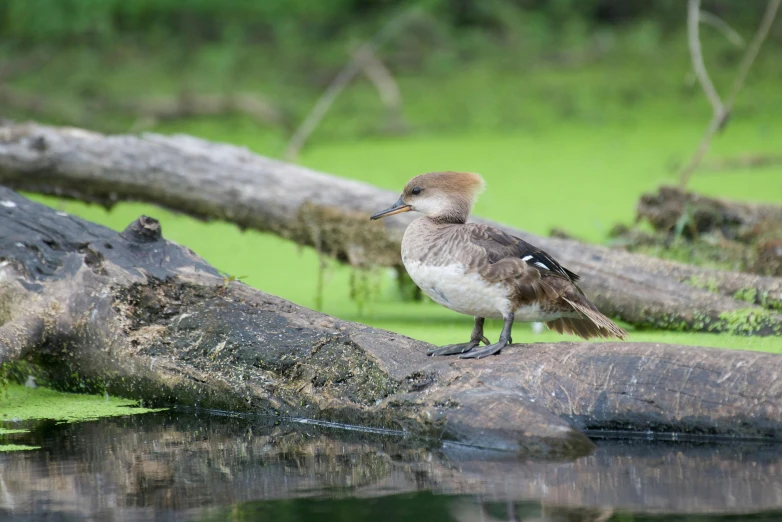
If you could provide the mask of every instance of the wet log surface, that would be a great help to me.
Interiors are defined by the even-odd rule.
[[[131,200],[150,202],[200,218],[226,220],[243,227],[274,233],[356,266],[400,266],[399,246],[404,229],[413,216],[406,214],[369,224],[366,217],[396,201],[398,193],[262,157],[238,147],[210,142],[187,136],[135,135],[108,136],[77,129],[10,123],[0,126],[0,183],[13,188],[74,198],[110,206],[120,201]],[[782,328],[782,314],[774,311],[782,307],[782,278],[705,269],[564,239],[545,238],[500,225],[497,226],[545,249],[583,277],[583,289],[603,312],[638,326],[670,329],[769,335],[779,335]],[[736,299],[735,295],[752,296],[752,303]]]
[[[476,361],[425,357],[426,343],[318,313],[220,276],[215,269],[187,249],[165,240],[156,220],[142,216],[120,234],[36,203],[0,186],[0,364],[21,360],[33,362],[40,382],[78,390],[98,390],[160,404],[178,404],[335,421],[395,429],[430,438],[547,457],[590,453],[594,446],[581,429],[607,429],[782,439],[782,357],[769,354],[644,343],[540,343],[508,347],[501,355]]]

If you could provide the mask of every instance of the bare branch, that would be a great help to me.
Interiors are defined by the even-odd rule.
[[[699,33],[700,17],[700,0],[689,0],[688,5],[687,31],[689,48],[694,72],[700,84],[712,107],[715,118],[724,112],[724,107],[722,101],[711,80],[705,65],[703,58]]]
[[[723,19],[712,13],[700,10],[700,22],[710,25],[723,34],[727,40],[737,47],[742,48],[745,46],[745,42],[741,35],[726,22]]]
[[[695,169],[699,166],[709,149],[712,137],[724,127],[731,113],[737,97],[742,88],[748,73],[756,58],[763,43],[767,37],[782,0],[770,0],[759,26],[741,61],[737,75],[730,92],[723,105],[709,79],[707,84],[711,86],[711,93],[698,72],[700,66],[707,80],[708,78],[702,58],[700,43],[697,33],[697,22],[700,0],[690,0],[688,6],[688,31],[690,43],[690,48],[696,73],[714,109],[714,113],[695,152],[685,167],[681,170],[679,184],[682,188],[686,187]],[[695,23],[691,20],[696,17]]]
[[[387,110],[389,121],[389,126],[394,130],[400,130],[403,128],[402,117],[402,104],[401,91],[396,80],[390,71],[376,55],[375,53],[371,52],[365,57],[363,71],[365,75],[375,87],[382,102]]]
[[[729,114],[737,97],[743,86],[749,71],[755,60],[763,43],[767,37],[771,27],[779,9],[782,0],[770,0],[759,27],[744,55],[740,64],[738,73],[731,90],[726,100],[726,107]]]
[[[344,66],[322,94],[310,112],[291,138],[285,152],[284,157],[287,161],[293,161],[298,155],[299,151],[344,89],[365,66],[367,62],[377,49],[393,36],[417,14],[419,10],[415,7],[403,12],[398,16],[387,23],[373,39],[367,42],[354,53],[351,60]]]

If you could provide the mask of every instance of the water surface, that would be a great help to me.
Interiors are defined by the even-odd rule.
[[[534,520],[538,521],[745,520],[782,520],[782,447],[760,443],[687,443],[599,440],[595,454],[572,461],[554,462],[519,459],[508,453],[479,451],[454,444],[415,440],[396,434],[374,434],[287,422],[275,417],[240,418],[193,412],[171,411],[69,424],[37,421],[30,432],[4,436],[12,442],[41,447],[31,451],[0,454],[0,520],[301,520],[404,520],[451,521]]]

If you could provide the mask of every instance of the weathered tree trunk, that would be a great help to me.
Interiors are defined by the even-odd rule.
[[[540,455],[572,455],[590,451],[592,444],[578,429],[644,430],[782,439],[782,357],[769,354],[642,343],[545,343],[507,348],[502,355],[477,361],[425,357],[426,344],[402,336],[330,317],[220,277],[215,269],[187,249],[164,240],[158,222],[142,216],[120,234],[28,200],[6,188],[0,187],[0,365],[24,358],[40,369],[39,380],[67,387],[106,389],[111,393],[150,401],[332,420],[385,427],[482,446]]]
[[[244,149],[185,136],[107,136],[82,130],[29,124],[21,125],[7,124],[0,127],[0,183],[18,189],[70,197],[109,206],[123,200],[147,201],[201,218],[227,220],[243,227],[272,232],[356,266],[380,265],[400,266],[399,244],[404,229],[412,217],[407,214],[370,224],[368,215],[398,199],[398,194],[355,181],[337,178],[253,154]],[[568,240],[540,237],[499,225],[498,226],[551,252],[565,265],[583,275],[583,288],[604,312],[638,326],[715,332],[726,331],[764,335],[780,334],[782,315],[734,298],[735,294],[755,296],[755,302],[774,308],[782,307],[782,279],[704,269]]]

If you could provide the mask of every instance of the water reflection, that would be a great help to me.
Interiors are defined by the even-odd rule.
[[[186,413],[167,412],[69,425],[41,423],[29,434],[8,436],[9,441],[40,446],[40,451],[0,454],[0,520],[15,514],[21,520],[83,520],[87,519],[136,520],[368,520],[485,521],[504,520],[567,521],[716,520],[781,520],[782,512],[782,447],[756,444],[732,445],[600,441],[596,454],[570,462],[522,461],[497,452],[480,452],[461,446],[423,447],[401,437],[340,431],[314,426],[278,423],[271,419],[241,419]]]

